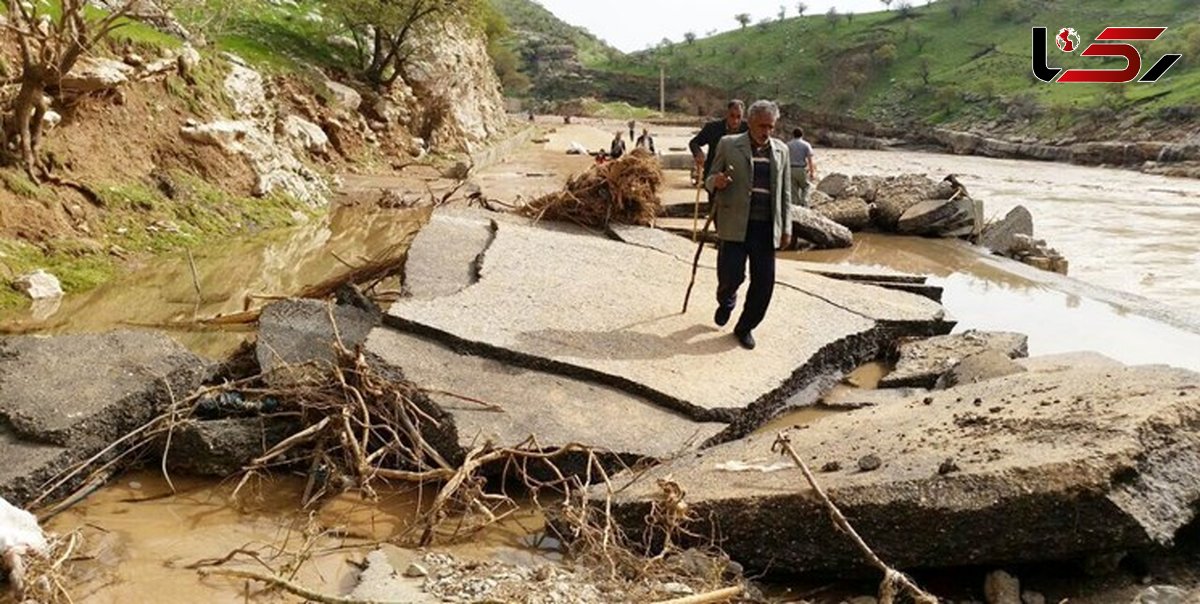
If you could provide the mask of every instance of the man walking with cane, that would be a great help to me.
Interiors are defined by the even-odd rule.
[[[779,117],[779,107],[773,102],[761,99],[749,107],[749,132],[722,138],[709,158],[709,175],[704,182],[712,197],[719,240],[717,306],[713,321],[723,327],[729,320],[737,302],[737,291],[746,278],[746,267],[749,262],[750,281],[741,315],[734,329],[738,341],[746,349],[755,349],[756,341],[752,332],[763,320],[772,297],[775,281],[775,250],[789,246],[791,237],[792,169],[788,145],[770,136]]]

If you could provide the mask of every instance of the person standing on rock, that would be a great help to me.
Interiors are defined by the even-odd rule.
[[[610,146],[609,155],[609,159],[616,160],[623,156],[626,150],[626,144],[623,138],[623,134],[618,130]]]
[[[743,120],[744,106],[743,101],[735,99],[728,102],[725,116],[721,119],[706,123],[699,133],[689,141],[689,148],[695,160],[697,167],[703,165],[703,170],[698,170],[702,179],[708,179],[712,166],[712,154],[722,137],[746,132],[748,128],[747,122]],[[701,148],[707,147],[707,154]]]
[[[752,332],[763,320],[771,300],[775,283],[775,250],[790,245],[792,226],[790,210],[792,202],[791,163],[788,145],[771,136],[779,116],[779,107],[773,102],[761,99],[749,107],[749,132],[721,138],[710,158],[711,174],[704,183],[712,195],[719,241],[717,304],[714,322],[723,327],[729,320],[737,302],[737,291],[746,278],[747,260],[750,268],[750,281],[742,313],[733,332],[744,349],[755,349],[756,342]]]
[[[793,203],[798,206],[808,207],[808,195],[810,187],[810,182],[814,181],[816,174],[813,149],[810,143],[804,139],[804,130],[798,127],[793,130],[793,139],[787,143],[790,152],[791,170],[791,183]]]

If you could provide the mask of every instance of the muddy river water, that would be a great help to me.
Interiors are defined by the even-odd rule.
[[[956,242],[862,235],[853,249],[796,254],[802,260],[879,266],[923,274],[945,289],[945,305],[963,329],[1000,329],[1028,333],[1033,355],[1091,349],[1130,363],[1166,363],[1200,370],[1200,321],[1196,317],[1200,285],[1200,182],[1151,176],[1120,170],[915,153],[821,150],[818,161],[822,173],[880,174],[923,171],[936,178],[953,172],[998,216],[1020,203],[1034,214],[1037,233],[1070,258],[1072,280],[986,256]],[[76,602],[243,602],[247,598],[242,581],[201,579],[187,566],[241,549],[279,558],[278,547],[299,548],[311,517],[331,531],[308,541],[312,560],[296,578],[330,593],[348,587],[357,570],[350,564],[378,542],[405,530],[421,504],[410,492],[367,503],[343,497],[312,513],[295,510],[303,481],[284,477],[259,489],[257,498],[241,508],[229,505],[229,485],[174,477],[176,495],[157,472],[130,474],[50,521],[50,529],[62,532],[78,529],[87,533],[91,557],[81,565]],[[175,322],[242,310],[247,294],[288,294],[368,259],[402,252],[424,219],[411,213],[334,214],[329,221],[304,226],[262,242],[235,243],[195,256],[196,284],[188,261],[180,257],[159,261],[114,285],[65,300],[60,308],[0,317],[8,327],[56,332],[90,331],[121,326]],[[548,559],[526,546],[528,536],[541,530],[541,518],[532,513],[503,525],[469,546],[450,550],[459,555],[532,560]],[[180,330],[175,331],[193,349],[215,356],[227,350],[244,336]],[[668,197],[691,199],[684,172],[668,173]],[[596,127],[580,125],[558,138],[596,138]],[[819,412],[786,417],[770,427],[820,420]],[[859,374],[867,388],[887,369],[873,365]],[[660,148],[682,144],[682,133],[672,132],[660,138]]]

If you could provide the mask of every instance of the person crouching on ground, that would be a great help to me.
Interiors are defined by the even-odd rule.
[[[719,240],[717,306],[714,321],[721,327],[727,323],[737,303],[737,291],[745,279],[747,260],[749,264],[750,281],[741,315],[734,329],[734,334],[745,349],[754,349],[756,345],[753,330],[763,321],[772,297],[775,281],[775,250],[790,245],[792,225],[790,214],[791,198],[791,163],[787,144],[770,136],[779,117],[779,107],[773,102],[761,99],[749,107],[749,132],[721,138],[712,157],[711,174],[706,181],[706,187],[713,195],[716,227]]]

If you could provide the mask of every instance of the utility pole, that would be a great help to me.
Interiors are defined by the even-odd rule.
[[[665,115],[665,66],[660,64],[660,114]]]

